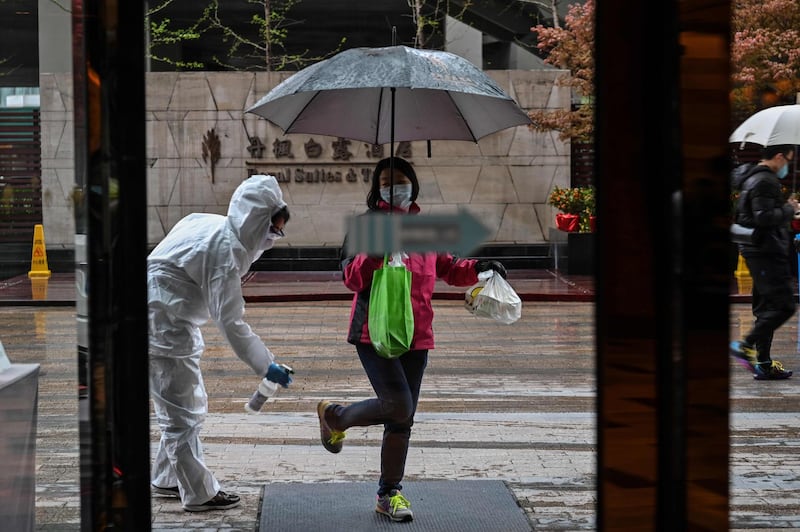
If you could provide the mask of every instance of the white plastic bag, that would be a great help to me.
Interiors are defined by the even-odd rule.
[[[500,275],[491,270],[477,274],[479,282],[468,289],[465,294],[465,306],[474,316],[490,318],[501,323],[510,324],[518,320],[521,316],[521,299],[507,281]]]
[[[393,267],[406,267],[406,264],[405,264],[409,257],[406,253],[401,251],[402,252],[397,252],[390,255],[388,266]]]

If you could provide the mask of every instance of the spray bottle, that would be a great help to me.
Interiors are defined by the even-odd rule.
[[[244,406],[245,411],[252,414],[258,414],[261,410],[266,402],[270,397],[274,396],[278,388],[278,384],[269,380],[265,377],[259,384],[258,388],[253,394],[248,402]],[[289,373],[294,373],[291,367],[282,364],[281,366]]]

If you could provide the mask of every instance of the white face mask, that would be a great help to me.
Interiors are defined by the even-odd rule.
[[[283,238],[284,234],[282,230],[277,230],[270,224],[268,229],[263,236],[260,244],[258,249],[265,251],[271,249],[274,245],[275,241]]]
[[[394,185],[393,190],[392,202],[395,207],[406,209],[410,206],[411,202],[412,188],[412,184],[397,184],[399,185]],[[390,187],[380,187],[380,193],[381,197],[386,203],[390,203]]]
[[[270,238],[265,235],[262,239],[258,246],[257,250],[262,252],[271,249],[274,245],[275,239]]]
[[[270,223],[267,233],[267,238],[273,240],[277,240],[284,237],[286,235],[282,229],[278,229]]]

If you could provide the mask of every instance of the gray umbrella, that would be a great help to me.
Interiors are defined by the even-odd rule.
[[[448,52],[417,49],[401,46],[378,48],[356,48],[347,50],[298,72],[277,86],[246,111],[263,117],[278,126],[286,133],[305,133],[341,137],[378,144],[417,140],[462,140],[476,142],[484,136],[509,127],[531,123],[526,113],[486,74],[466,59]]]

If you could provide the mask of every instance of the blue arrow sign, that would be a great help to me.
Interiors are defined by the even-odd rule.
[[[350,217],[347,222],[347,254],[365,253],[372,255],[385,255],[396,251],[415,252],[452,252],[462,256],[468,254],[478,246],[491,232],[466,210],[462,210],[456,215],[408,215],[369,213],[360,216]]]

